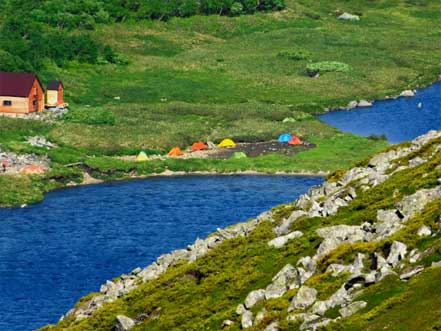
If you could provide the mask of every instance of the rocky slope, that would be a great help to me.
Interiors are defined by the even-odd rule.
[[[436,330],[439,326],[437,308],[441,302],[440,298],[429,294],[441,290],[441,258],[441,132],[432,131],[409,143],[398,145],[347,171],[340,171],[330,176],[324,184],[314,188],[291,204],[280,206],[250,221],[222,229],[184,249],[160,256],[154,263],[143,269],[139,268],[103,285],[99,292],[82,299],[56,326],[46,326],[43,330],[239,330],[363,330],[368,329],[413,330],[412,323],[427,330]],[[420,320],[421,309],[425,310],[424,320]]]

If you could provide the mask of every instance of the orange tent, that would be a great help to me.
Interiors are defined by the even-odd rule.
[[[191,146],[191,150],[194,151],[206,150],[208,147],[204,142],[198,141],[200,142],[196,142]]]
[[[175,157],[182,156],[184,154],[180,148],[179,147],[175,147],[171,149],[167,155],[170,157]]]
[[[40,166],[33,164],[23,167],[20,171],[20,173],[28,175],[35,174],[43,174],[45,173],[45,169]]]
[[[288,141],[288,144],[293,145],[301,145],[302,143],[302,142],[299,137],[295,136],[291,136],[293,137]]]

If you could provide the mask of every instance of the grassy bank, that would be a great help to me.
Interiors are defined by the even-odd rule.
[[[122,54],[130,61],[127,65],[66,62],[62,66],[48,60],[43,77],[59,77],[64,81],[71,112],[67,118],[50,124],[0,118],[0,147],[7,150],[48,154],[55,167],[84,161],[97,174],[105,167],[112,174],[98,174],[105,177],[124,177],[123,169],[129,169],[137,174],[153,173],[155,169],[228,171],[251,170],[268,172],[283,171],[331,171],[348,166],[387,146],[385,142],[356,137],[342,133],[322,123],[311,115],[333,107],[345,105],[351,100],[383,98],[387,95],[395,95],[404,89],[427,85],[441,72],[441,55],[440,31],[436,27],[441,5],[435,2],[398,0],[373,2],[365,0],[350,3],[346,1],[320,2],[289,0],[284,11],[258,13],[233,17],[212,15],[170,19],[166,21],[144,20],[119,23],[98,24],[89,32],[95,40],[109,44],[118,54]],[[217,142],[226,136],[241,142],[265,141],[276,138],[281,132],[291,132],[319,146],[291,157],[273,155],[238,161],[201,161],[197,160],[156,162],[140,165],[121,162],[107,157],[118,155],[132,155],[144,150],[153,153],[163,153],[173,146],[187,147],[196,140],[210,140]],[[29,147],[24,141],[28,135],[43,135],[59,146],[49,151]],[[322,73],[316,78],[308,77],[307,66],[323,63],[340,62],[345,69]],[[348,22],[337,20],[336,10],[348,11],[362,15],[360,22]]]

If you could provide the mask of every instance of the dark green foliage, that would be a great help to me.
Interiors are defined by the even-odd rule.
[[[278,57],[284,58],[296,61],[299,61],[308,59],[309,55],[307,52],[299,50],[294,50],[292,51],[282,51],[278,53]]]
[[[306,67],[306,71],[309,76],[314,76],[318,74],[329,72],[349,72],[351,69],[351,67],[345,63],[333,61],[325,61],[321,62],[313,63],[307,65]]]

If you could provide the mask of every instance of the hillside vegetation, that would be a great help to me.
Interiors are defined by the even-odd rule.
[[[386,147],[384,140],[362,138],[340,132],[320,122],[312,115],[337,106],[344,106],[352,100],[383,98],[387,95],[397,95],[402,90],[426,85],[434,81],[441,70],[440,32],[437,26],[441,6],[438,2],[419,0],[366,1],[330,1],[288,0],[281,11],[276,2],[236,16],[229,11],[222,11],[220,15],[201,15],[209,12],[199,10],[192,16],[148,19],[143,8],[130,6],[130,1],[60,3],[56,1],[33,2],[27,6],[10,0],[2,2],[2,29],[6,29],[0,47],[17,61],[34,60],[42,63],[29,63],[17,69],[35,68],[44,81],[51,78],[63,79],[71,112],[69,117],[49,123],[0,118],[0,145],[2,149],[25,153],[49,154],[53,165],[62,169],[65,164],[85,163],[91,173],[104,178],[125,178],[133,173],[143,175],[168,169],[179,170],[212,170],[223,171],[252,170],[270,172],[283,171],[332,171],[349,166]],[[139,165],[129,161],[115,160],[113,156],[134,155],[142,150],[152,153],[164,153],[174,146],[186,147],[198,140],[218,142],[226,136],[243,143],[273,140],[282,132],[291,132],[318,147],[289,157],[277,154],[239,161],[170,160]],[[59,147],[48,152],[25,144],[26,136],[41,134]],[[75,46],[64,50],[64,44],[71,44],[69,38],[84,38],[79,44],[96,48],[92,60],[79,58],[91,54],[87,49],[75,51]],[[360,22],[340,21],[337,17],[343,10],[361,15]],[[21,202],[37,201],[42,192],[29,187],[29,194],[23,195]],[[32,11],[22,22],[12,22],[15,16],[11,14],[22,10]],[[0,196],[0,205],[10,205],[11,198]],[[309,72],[321,69],[319,77],[311,78]],[[57,42],[57,35],[68,38],[66,42]],[[59,172],[55,180],[67,182]],[[33,42],[27,31],[40,38]],[[47,178],[42,178],[43,184],[39,187],[47,187]],[[24,128],[17,133],[8,128]],[[52,51],[61,53],[60,61]],[[88,28],[83,20],[93,22]],[[74,23],[64,24],[69,18]],[[10,182],[16,179],[1,178]]]
[[[148,268],[136,270],[102,286],[100,293],[94,293],[82,299],[70,313],[58,325],[43,327],[41,331],[62,330],[112,330],[122,315],[131,318],[135,325],[130,330],[238,330],[242,328],[250,330],[371,330],[435,330],[439,329],[440,297],[436,294],[440,291],[441,259],[441,189],[439,185],[441,153],[441,133],[432,132],[408,144],[397,146],[344,173],[336,174],[321,187],[314,188],[295,202],[277,207],[254,220],[219,230],[204,241],[199,241],[185,249],[163,255]],[[309,297],[299,293],[311,290]]]

